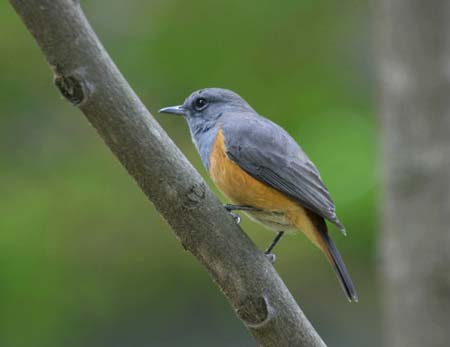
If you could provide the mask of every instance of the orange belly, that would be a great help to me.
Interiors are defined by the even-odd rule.
[[[210,155],[210,167],[209,172],[213,181],[224,194],[235,204],[252,206],[263,210],[263,212],[252,212],[248,214],[272,229],[279,231],[293,229],[301,229],[315,244],[315,228],[308,217],[304,208],[294,200],[254,178],[241,169],[235,162],[229,159],[226,150],[223,133],[219,130]]]

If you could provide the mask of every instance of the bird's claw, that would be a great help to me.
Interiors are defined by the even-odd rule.
[[[276,255],[273,253],[264,253],[264,254],[266,257],[270,262],[270,263],[274,264],[276,260]]]
[[[241,217],[237,214],[231,211],[229,211],[229,213],[233,218],[238,225],[239,225],[241,221]]]

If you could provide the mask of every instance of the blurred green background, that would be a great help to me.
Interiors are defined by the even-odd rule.
[[[53,85],[48,66],[33,40],[7,2],[0,3],[0,173],[0,347],[36,346],[255,346],[254,342],[205,271],[192,256],[184,251],[165,223],[100,139],[79,111],[62,99]],[[367,0],[286,0],[280,1],[130,0],[126,1],[82,0],[82,5],[95,30],[126,78],[177,144],[204,176],[204,172],[183,120],[155,114],[160,107],[181,103],[191,91],[210,86],[230,88],[241,94],[257,111],[282,125],[296,138],[318,167],[337,205],[337,211],[348,230],[348,237],[342,237],[336,229],[332,232],[354,279],[360,298],[360,304],[348,304],[326,259],[302,236],[289,236],[277,248],[277,270],[314,325],[330,346],[376,346],[380,344],[379,294],[376,278],[376,122],[374,118],[374,74],[372,62],[370,8]],[[274,235],[244,217],[242,226],[260,248],[266,247]]]

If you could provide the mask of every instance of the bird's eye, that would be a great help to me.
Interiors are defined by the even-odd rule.
[[[198,111],[200,111],[206,108],[208,104],[207,100],[204,98],[199,98],[195,100],[194,105],[195,109]]]

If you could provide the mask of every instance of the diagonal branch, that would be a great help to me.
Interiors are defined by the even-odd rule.
[[[80,109],[155,206],[171,226],[180,241],[207,269],[213,279],[227,297],[238,316],[261,346],[304,346],[325,347],[324,343],[309,322],[272,266],[242,231],[207,187],[203,180],[150,114],[122,76],[102,46],[85,17],[77,0],[9,0],[39,45],[54,72],[56,85],[64,97]]]

